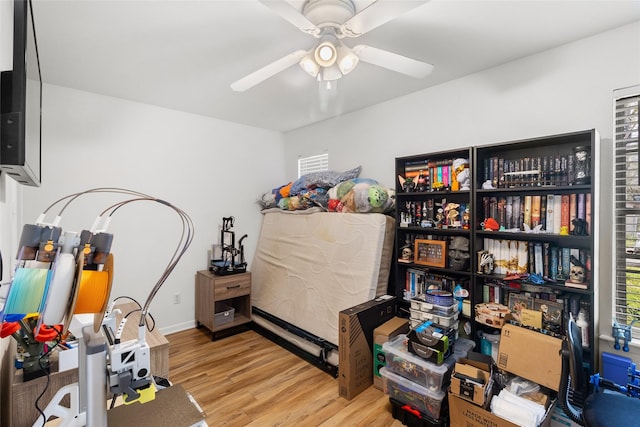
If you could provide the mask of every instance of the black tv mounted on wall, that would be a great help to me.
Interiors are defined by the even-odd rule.
[[[0,170],[24,185],[37,186],[41,185],[41,148],[42,122],[41,118],[42,102],[42,83],[32,4],[31,0],[14,0],[13,59],[13,70],[1,72],[1,86],[0,90],[1,106],[0,135]]]

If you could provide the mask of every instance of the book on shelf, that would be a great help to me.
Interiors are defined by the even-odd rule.
[[[509,196],[505,198],[505,228],[510,229],[514,227],[513,218],[513,196]]]
[[[555,220],[554,221],[555,213],[554,194],[548,194],[546,197],[547,201],[546,220],[545,230],[549,232],[553,232]]]
[[[559,234],[564,235],[569,235],[570,215],[570,196],[567,194],[563,194],[561,197],[561,225]]]
[[[541,217],[541,195],[532,195],[531,198],[531,228],[537,227],[540,223]]]
[[[524,208],[523,210],[524,214],[524,218],[523,223],[530,227],[531,227],[531,216],[532,200],[532,196],[528,195],[524,195]]]
[[[559,278],[565,281],[569,274],[570,270],[570,262],[571,248],[563,248],[565,247],[559,249],[559,267],[558,265]]]
[[[517,264],[516,273],[523,273],[527,272],[528,268],[528,255],[530,243],[526,241],[516,241],[518,257]]]
[[[547,277],[551,277],[550,274],[550,243],[548,242],[544,242],[543,244],[542,242],[543,260],[543,276]]]
[[[506,213],[505,208],[506,202],[506,198],[502,197],[500,197],[497,202],[497,212],[498,216],[497,217],[498,223],[502,226],[506,228]]]
[[[542,229],[546,230],[547,212],[547,197],[546,195],[542,195],[541,197],[540,195],[540,224],[542,225]]]
[[[500,304],[502,296],[503,289],[497,284],[491,283],[483,285],[483,302],[488,303],[495,303]]]
[[[551,246],[549,249],[550,254],[549,263],[549,277],[555,279],[558,277],[559,253],[559,248],[555,246]]]
[[[411,268],[408,268],[406,272],[406,281],[405,288],[406,292],[411,298],[424,293],[426,289],[425,288],[425,273],[423,270]]]
[[[591,226],[591,193],[586,193],[585,200],[585,220],[587,224],[587,228],[586,231],[588,235],[591,235],[592,231]]]
[[[489,217],[494,219],[497,221],[499,220],[497,198],[492,196],[489,200]]]
[[[521,229],[523,228],[521,217],[521,207],[522,205],[520,196],[513,196],[512,207],[512,218],[513,224],[512,228],[516,228]]]
[[[562,211],[561,206],[562,205],[561,200],[561,195],[556,194],[553,199],[554,205],[554,209],[553,228],[552,232],[555,234],[560,234],[561,226],[562,225],[561,216]]]
[[[569,234],[573,234],[575,226],[575,220],[578,214],[577,196],[576,192],[569,195]]]
[[[585,193],[578,193],[577,196],[577,209],[576,216],[577,218],[585,220],[586,219],[585,200],[586,196]]]
[[[538,275],[542,275],[543,273],[544,268],[543,263],[543,252],[542,243],[538,242],[537,241],[534,245],[534,273]]]
[[[572,280],[568,280],[563,284],[567,287],[578,289],[584,289],[584,290],[588,289],[588,283],[586,282],[577,283],[570,281]]]

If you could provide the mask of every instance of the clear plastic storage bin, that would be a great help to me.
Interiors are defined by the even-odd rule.
[[[421,413],[429,416],[435,419],[439,419],[442,403],[446,393],[441,390],[434,391],[419,385],[405,378],[390,371],[386,367],[380,368],[380,373],[383,379],[383,389],[390,397],[417,410]]]
[[[406,344],[407,338],[405,334],[400,334],[390,341],[383,344],[383,350],[385,354],[387,370],[403,377],[421,386],[433,391],[437,391],[441,390],[448,372],[450,367],[443,365],[437,365],[419,357],[409,352]]]

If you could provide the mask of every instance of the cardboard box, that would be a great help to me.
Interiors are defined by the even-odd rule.
[[[561,340],[539,332],[507,323],[502,329],[498,354],[498,367],[507,371],[554,390],[558,391],[561,375]],[[503,427],[516,427],[516,425],[452,393],[453,389],[453,377],[452,380],[452,388],[449,394],[450,422],[450,427],[484,427],[488,426]],[[544,419],[540,426],[547,427],[551,424],[551,415],[555,406],[555,400],[548,408]]]
[[[561,339],[525,328],[510,324],[506,324],[502,329],[498,355],[497,366],[509,372],[522,377],[558,392],[560,382],[562,366],[561,348],[562,344]]]
[[[400,334],[406,334],[409,330],[409,321],[405,318],[395,317],[374,329],[373,346],[373,383],[376,388],[382,390],[383,383],[382,378],[379,372],[381,368],[386,366],[386,355],[383,346],[384,344]]]
[[[471,401],[477,405],[484,406],[491,395],[492,387],[492,360],[491,356],[472,352],[468,354],[468,358],[463,358],[456,362],[451,379],[451,383],[450,392],[455,395],[467,400]]]
[[[344,310],[339,313],[339,373],[338,377],[339,395],[345,399],[350,400],[368,387],[373,383],[373,330],[397,315],[398,310],[397,297],[385,295]]]
[[[449,401],[450,427],[485,427],[489,426],[496,427],[518,427],[518,425],[510,422],[478,406],[471,402],[461,398],[449,392]],[[539,427],[549,427],[551,420],[550,414],[553,409],[554,405],[548,410],[545,418]]]

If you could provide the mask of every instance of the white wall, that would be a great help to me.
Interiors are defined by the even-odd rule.
[[[600,255],[600,334],[611,334],[611,255],[613,242],[611,197],[612,143],[613,90],[640,83],[640,21],[626,26],[512,62],[351,114],[294,131],[286,134],[286,156],[287,176],[293,176],[298,156],[328,151],[331,169],[344,170],[354,166],[354,161],[363,165],[362,176],[376,179],[391,187],[395,186],[394,157],[516,140],[594,128],[598,130],[602,139],[602,192],[599,200],[601,224]],[[600,351],[614,351],[611,344],[604,336],[600,343]],[[634,358],[640,362],[640,346]]]
[[[354,162],[363,164],[363,176],[374,178],[394,187],[394,157],[535,137],[596,127],[604,138],[611,138],[612,118],[612,90],[638,83],[640,79],[640,22],[512,62],[360,111],[293,131],[286,134],[286,154],[287,176],[293,176],[298,155],[309,155],[328,149],[331,169],[340,170],[351,168]],[[622,46],[634,42],[637,49]]]
[[[195,224],[195,240],[154,300],[151,310],[161,330],[166,333],[194,326],[194,278],[196,270],[207,269],[207,254],[211,244],[218,241],[222,216],[234,216],[237,237],[248,234],[246,241],[247,258],[250,262],[258,238],[261,216],[256,201],[261,193],[284,181],[283,136],[279,133],[46,84],[43,93],[43,183],[40,188],[24,187],[24,216],[21,223],[32,223],[49,204],[61,197],[95,187],[122,187],[146,193],[172,203],[189,214]],[[115,281],[112,296],[128,295],[142,302],[160,277],[178,243],[181,231],[179,217],[162,204],[144,202],[125,206],[114,215],[109,231],[114,234]],[[73,203],[63,215],[61,225],[64,229],[78,231],[90,228],[97,215],[121,197],[115,198],[105,195],[88,195]],[[181,293],[182,304],[173,304],[174,293]],[[58,207],[44,221],[53,220]]]

